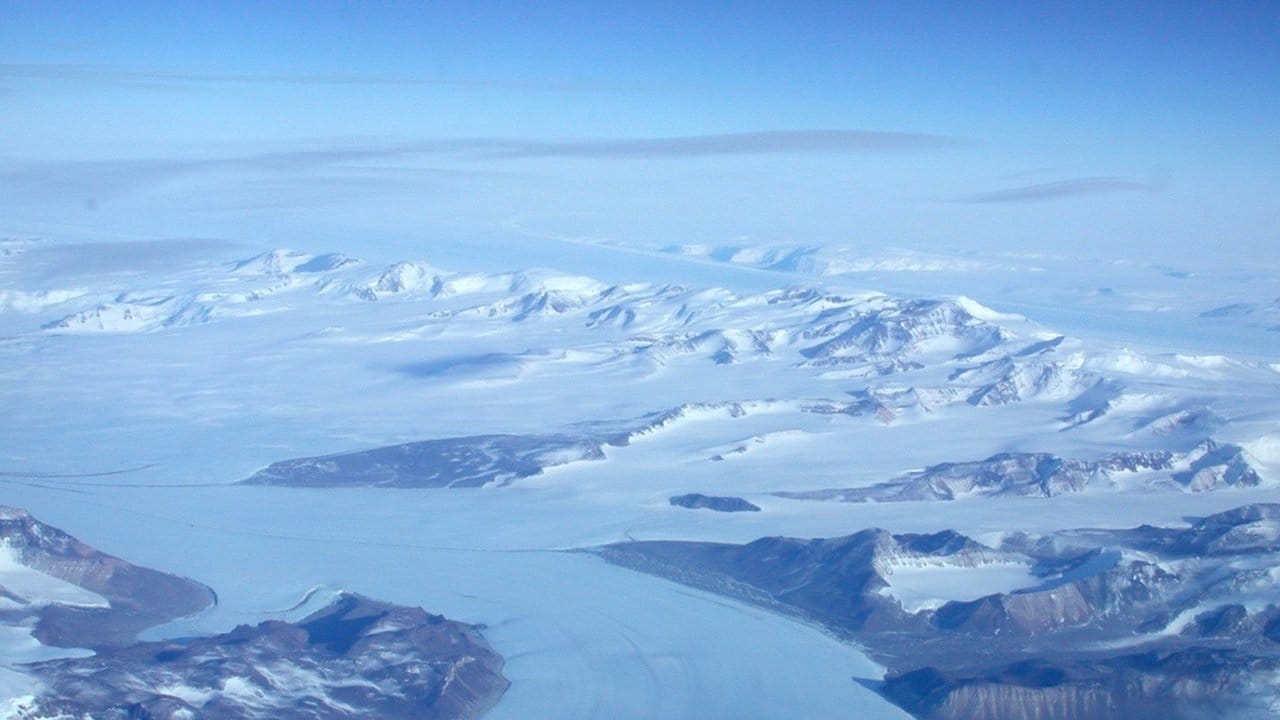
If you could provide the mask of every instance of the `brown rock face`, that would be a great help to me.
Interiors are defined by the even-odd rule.
[[[142,630],[199,612],[217,601],[211,589],[190,579],[136,566],[90,547],[64,532],[37,520],[24,510],[0,506],[0,539],[15,551],[22,564],[100,595],[107,599],[109,607],[101,608],[49,605],[38,609],[39,617],[35,633],[37,639],[49,646],[96,648],[122,645],[133,641]]]

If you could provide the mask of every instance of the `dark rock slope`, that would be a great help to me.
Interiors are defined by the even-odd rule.
[[[708,509],[720,512],[759,512],[762,508],[740,497],[720,496],[709,496],[698,493],[690,493],[669,498],[669,503],[673,506],[691,509]]]
[[[1280,565],[1280,505],[1251,505],[1200,519],[1187,527],[1065,531],[1039,537],[1015,532],[993,548],[951,531],[925,535],[897,535],[875,529],[831,539],[764,538],[744,545],[691,542],[627,542],[596,549],[606,560],[803,617],[859,644],[890,670],[879,690],[917,717],[935,719],[1016,717],[1083,720],[1150,717],[1209,718],[1267,717],[1268,707],[1280,707],[1280,694],[1269,681],[1280,669],[1280,594],[1270,569]],[[890,592],[895,567],[959,568],[1025,562],[1031,574],[1026,588],[914,610],[905,609]]]
[[[100,595],[108,601],[110,607],[91,607],[44,603],[35,598],[22,598],[6,592],[21,608],[6,613],[5,621],[12,624],[24,624],[35,618],[34,636],[47,646],[99,648],[130,643],[144,629],[196,613],[212,605],[217,600],[210,589],[192,580],[137,566],[92,548],[58,529],[42,523],[23,510],[0,506],[0,540],[8,546],[21,564]]]
[[[412,488],[478,487],[490,484],[505,485],[514,480],[539,474],[546,468],[574,461],[604,458],[600,441],[588,437],[569,435],[483,435],[416,442],[341,454],[287,460],[274,463],[242,482],[251,485],[279,485],[301,487],[389,487]]]
[[[19,564],[96,593],[110,604],[104,607],[65,604],[52,597],[37,598],[0,586],[5,608],[0,611],[0,623],[29,630],[46,646],[93,648],[95,655],[12,666],[35,675],[41,688],[39,696],[12,700],[14,717],[179,720],[231,718],[293,719],[416,718],[431,720],[468,720],[486,712],[509,687],[502,675],[503,660],[473,628],[418,609],[382,603],[352,594],[341,595],[329,606],[296,623],[270,621],[214,636],[159,642],[134,643],[138,631],[203,610],[217,600],[210,589],[191,580],[139,567],[100,552],[21,510],[0,506],[0,541]]]
[[[1253,682],[1276,671],[1276,660],[1253,657],[1230,650],[1194,647],[1182,650],[1126,654],[1095,660],[1028,660],[980,672],[943,672],[931,667],[891,677],[881,688],[882,693],[915,716],[932,720],[965,720],[985,718],[1034,718],[1038,720],[1110,720],[1231,718],[1235,720],[1273,718],[1269,704],[1251,696]]]
[[[254,626],[244,625],[222,635],[178,641],[144,643],[103,650],[93,657],[51,661],[30,665],[47,689],[27,711],[34,717],[93,717],[108,720],[147,718],[158,720],[257,718],[279,720],[368,718],[434,720],[474,718],[488,710],[504,693],[509,683],[501,675],[503,661],[471,627],[416,609],[387,604],[346,593],[329,606],[296,623],[270,621]]]

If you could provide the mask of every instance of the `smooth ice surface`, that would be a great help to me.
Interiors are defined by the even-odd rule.
[[[908,613],[939,607],[949,601],[967,601],[994,594],[1007,592],[1037,584],[1037,579],[1030,574],[1028,565],[1020,563],[992,563],[970,567],[953,567],[942,565],[894,565],[885,577],[889,585],[884,594],[894,597]]]

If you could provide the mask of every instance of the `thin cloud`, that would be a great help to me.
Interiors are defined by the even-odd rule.
[[[1109,194],[1143,192],[1155,192],[1161,189],[1157,184],[1119,176],[1095,176],[1028,185],[972,194],[962,197],[960,201],[974,204],[1039,202],[1079,196]]]
[[[157,240],[127,241],[107,241],[46,245],[22,253],[17,259],[24,275],[49,278],[71,275],[99,275],[103,273],[128,272],[163,269],[171,266],[174,261],[220,253],[239,246],[229,240],[210,238],[169,238]]]
[[[481,87],[520,90],[571,91],[593,91],[604,89],[588,83],[523,81],[503,79],[370,75],[310,75],[171,72],[136,70],[103,65],[33,63],[0,63],[0,79],[70,81],[137,86],[248,85],[254,84],[328,86],[416,86]]]
[[[851,130],[800,130],[657,138],[549,141],[489,138],[465,138],[405,143],[375,143],[241,156],[188,159],[133,159],[37,163],[0,167],[0,184],[39,185],[55,182],[73,186],[115,186],[127,179],[148,181],[212,170],[232,169],[295,172],[326,166],[384,160],[401,160],[416,157],[449,157],[465,160],[563,158],[632,159],[764,154],[880,153],[912,153],[949,147],[960,143],[957,139],[939,135]]]
[[[457,151],[493,158],[563,158],[638,159],[773,154],[824,154],[837,153],[882,154],[911,153],[938,150],[958,145],[962,141],[948,136],[919,133],[854,130],[795,130],[791,131],[769,131],[655,138],[625,138],[621,139],[553,141],[462,140],[452,143]]]
[[[0,188],[12,197],[35,198],[77,198],[88,203],[102,202],[142,186],[217,166],[204,161],[161,160],[120,160],[116,161],[83,161],[32,163],[0,168]]]
[[[960,144],[960,140],[942,135],[854,130],[797,130],[658,138],[548,141],[521,139],[467,138],[401,143],[371,143],[251,155],[179,159],[165,158],[15,163],[0,163],[0,190],[29,198],[77,198],[91,204],[107,201],[147,186],[180,177],[220,171],[246,171],[295,177],[329,167],[349,175],[356,165],[371,163],[356,180],[364,184],[371,180],[370,173],[403,173],[406,167],[389,167],[386,163],[408,161],[415,172],[429,172],[438,176],[491,175],[502,170],[478,165],[486,162],[519,159],[580,158],[606,160],[672,159],[742,155],[859,154],[905,154],[934,151]],[[458,161],[477,164],[466,170],[456,165]],[[432,167],[453,160],[453,167]]]
[[[379,166],[357,167],[362,163],[390,160],[421,154],[420,150],[401,147],[343,148],[268,153],[255,155],[188,159],[131,159],[92,161],[63,161],[17,164],[0,164],[0,190],[14,197],[45,200],[54,199],[71,200],[96,205],[169,180],[214,172],[246,172],[253,175],[300,178],[334,167],[342,174],[327,179],[334,184],[345,178],[354,186],[366,188],[376,181],[376,175],[396,175],[402,179],[406,172],[437,178],[469,176],[492,176],[496,171],[419,166],[408,168],[396,168]]]

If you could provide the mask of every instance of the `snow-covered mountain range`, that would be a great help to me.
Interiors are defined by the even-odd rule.
[[[69,527],[99,529],[112,552],[216,582],[219,606],[171,627],[123,627],[91,657],[20,656],[49,663],[14,669],[25,684],[49,684],[42,706],[77,714],[83,682],[112,688],[112,698],[176,715],[198,707],[246,661],[268,669],[238,697],[269,715],[305,696],[339,707],[353,691],[322,666],[364,668],[379,651],[412,652],[374,637],[360,654],[298,651],[310,689],[280,681],[275,658],[243,656],[296,644],[307,625],[347,611],[303,603],[288,623],[275,611],[317,587],[365,587],[388,602],[357,600],[371,614],[424,606],[491,627],[513,689],[492,717],[519,717],[552,703],[564,717],[596,717],[563,678],[590,677],[602,708],[637,707],[651,677],[720,671],[717,682],[736,683],[743,669],[722,639],[764,632],[781,648],[790,632],[743,611],[723,615],[723,602],[653,608],[640,601],[669,591],[575,551],[608,545],[602,555],[708,589],[852,632],[919,635],[918,653],[868,644],[891,677],[869,670],[855,689],[835,663],[805,664],[813,645],[787,662],[826,698],[867,708],[868,717],[938,716],[1051,696],[1020,669],[1026,647],[1066,638],[1077,655],[1048,662],[1064,693],[1105,676],[1120,684],[1069,702],[1123,708],[1130,681],[1186,700],[1214,681],[1234,698],[1272,665],[1265,651],[1244,664],[1201,656],[1245,647],[1246,628],[1269,628],[1278,602],[1255,561],[1270,551],[1270,503],[1280,480],[1280,357],[1193,352],[1060,331],[1029,313],[1004,311],[964,294],[878,292],[859,286],[867,273],[973,274],[991,269],[907,254],[873,266],[842,266],[830,250],[681,248],[658,256],[755,273],[749,283],[673,284],[603,268],[599,278],[544,269],[450,270],[428,260],[363,260],[342,252],[210,250],[195,257],[96,272],[36,243],[11,242],[0,260],[0,373],[11,429],[0,448],[7,498]],[[110,612],[114,597],[92,587],[48,581],[13,546],[0,603],[27,619],[10,642],[59,644],[44,615],[66,616],[63,635],[88,632],[73,620]],[[735,716],[768,701],[760,688],[698,700],[705,716]],[[151,666],[144,660],[181,637],[218,667]],[[671,614],[687,611],[717,640],[666,638]],[[1140,668],[1125,632],[1162,644],[1158,671]],[[999,635],[982,667],[951,662],[960,645]],[[637,598],[612,616],[587,603],[596,593]],[[734,572],[707,581],[701,564],[728,553]],[[255,580],[239,566],[260,552],[272,578]],[[1206,518],[1197,541],[1176,523],[1186,516]],[[134,524],[173,544],[132,540]],[[1246,505],[1240,523],[1219,512]],[[170,683],[172,698],[142,689]],[[528,590],[549,577],[545,598]],[[482,691],[466,713],[488,707]]]
[[[241,322],[278,313],[296,317],[315,307],[338,313],[348,303],[394,304],[399,326],[394,332],[364,337],[366,342],[393,342],[432,337],[503,337],[530,342],[526,349],[456,358],[449,364],[419,363],[413,371],[457,378],[519,378],[555,366],[559,372],[648,375],[702,363],[725,366],[771,362],[770,373],[797,378],[800,391],[781,397],[762,382],[727,400],[803,400],[810,411],[865,415],[890,423],[960,405],[987,407],[1031,401],[1060,405],[1062,431],[1097,423],[1158,444],[1161,437],[1178,436],[1183,450],[1209,439],[1223,420],[1210,406],[1231,382],[1261,389],[1280,386],[1280,370],[1266,363],[1236,361],[1222,356],[1155,355],[1066,337],[1018,315],[998,312],[968,298],[901,298],[874,292],[835,292],[807,286],[743,296],[726,290],[602,282],[543,270],[494,274],[449,272],[417,261],[375,267],[339,253],[317,255],[277,250],[143,287],[58,288],[11,291],[4,300],[8,313],[30,318],[28,334],[151,333],[210,323]]]

